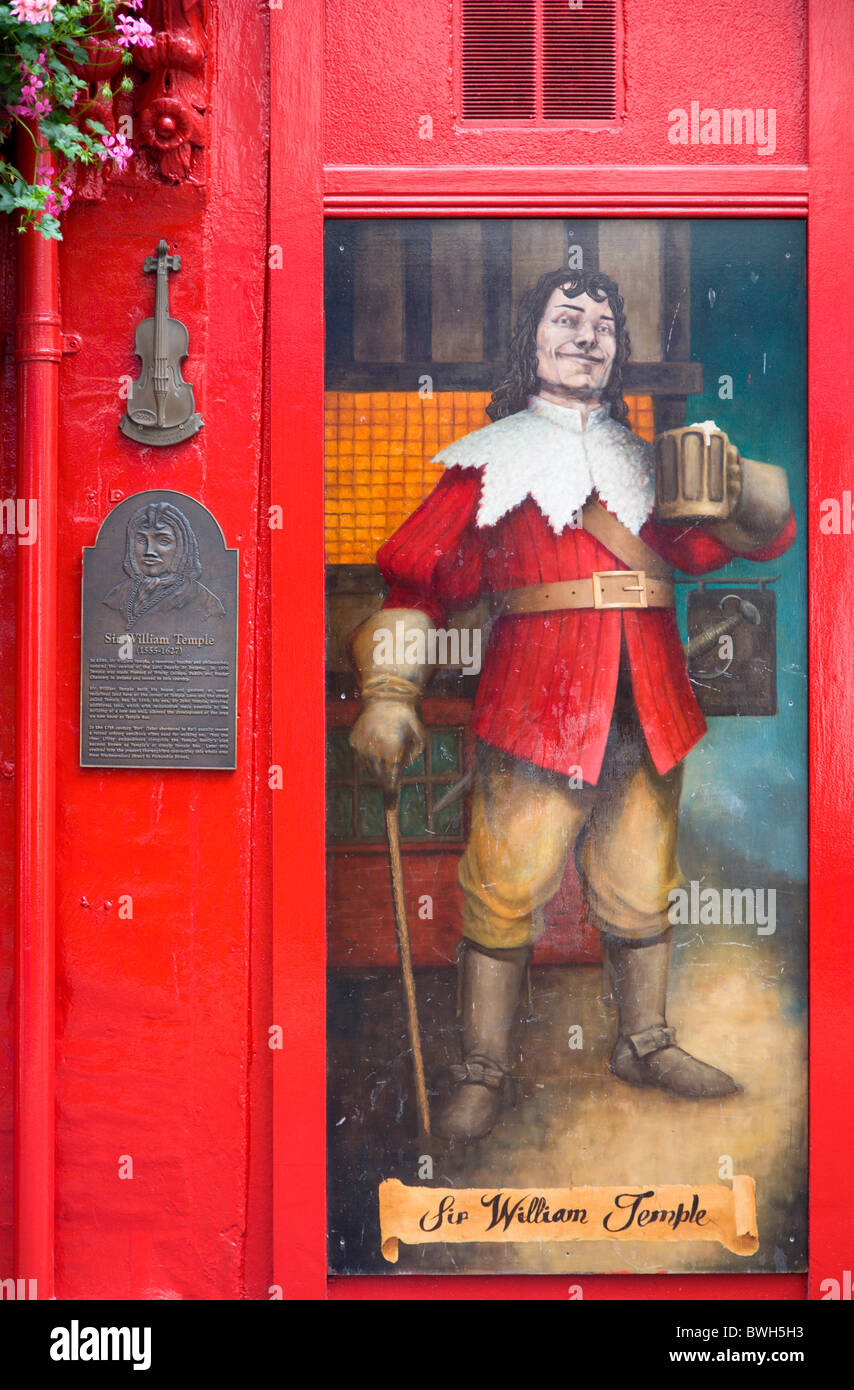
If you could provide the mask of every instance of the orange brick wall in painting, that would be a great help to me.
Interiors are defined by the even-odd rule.
[[[490,399],[489,392],[441,392],[425,398],[417,392],[376,392],[360,394],[334,391],[326,393],[325,428],[326,508],[325,533],[327,562],[334,564],[371,564],[381,544],[398,528],[437,483],[443,466],[430,461],[441,448],[463,435],[490,423],[484,411]],[[644,439],[653,440],[653,402],[651,396],[626,396],[630,427]]]

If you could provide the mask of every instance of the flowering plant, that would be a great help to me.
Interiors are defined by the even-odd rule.
[[[78,0],[77,4],[55,0],[12,0],[0,4],[0,212],[20,212],[20,228],[34,224],[44,237],[61,239],[59,216],[72,199],[71,165],[99,163],[122,170],[134,153],[124,133],[109,129],[98,116],[104,115],[117,91],[130,92],[133,84],[127,71],[133,46],[153,46],[154,39],[148,22],[126,11],[139,11],[144,0]],[[16,125],[25,127],[31,139],[37,128],[46,145],[31,183],[15,165],[11,136]]]

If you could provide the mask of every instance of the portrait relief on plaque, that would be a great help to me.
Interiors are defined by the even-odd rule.
[[[126,498],[103,522],[96,543],[83,552],[83,662],[81,676],[81,764],[85,766],[235,767],[237,574],[237,551],[227,549],[217,522],[201,502],[178,493],[155,491]]]
[[[806,1260],[807,932],[805,231],[798,220],[492,219],[330,220],[326,245],[326,420],[329,1261],[332,1273],[799,1272]]]
[[[224,616],[225,610],[222,601],[201,583],[202,568],[197,538],[186,516],[169,502],[149,502],[137,509],[128,520],[123,568],[128,577],[111,588],[102,601],[123,615],[129,634],[146,614],[156,609],[166,612],[186,611],[187,615],[203,621],[212,616]]]

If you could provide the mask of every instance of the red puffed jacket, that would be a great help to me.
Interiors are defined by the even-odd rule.
[[[692,575],[716,570],[741,553],[727,548],[707,526],[673,527],[651,518],[654,495],[653,454],[651,446],[611,419],[608,406],[592,412],[585,425],[578,410],[532,397],[527,409],[459,439],[436,456],[449,470],[417,510],[380,549],[376,561],[390,589],[385,607],[422,609],[443,627],[450,612],[466,608],[487,594],[629,568],[577,523],[581,506],[592,494],[669,564]],[[655,767],[662,774],[683,758],[707,729],[691,687],[673,609],[590,609],[502,616],[494,625],[480,678],[471,726],[485,742],[541,766],[567,774],[579,766],[585,785],[598,781],[613,711],[624,634],[637,711]],[[771,561],[788,548],[796,537],[793,515],[772,543],[743,556],[752,561]]]

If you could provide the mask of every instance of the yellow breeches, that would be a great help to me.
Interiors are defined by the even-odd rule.
[[[569,853],[574,851],[591,922],[609,934],[632,940],[650,939],[668,928],[669,893],[684,882],[677,858],[678,810],[682,779],[681,764],[662,776],[654,770],[638,723],[614,721],[598,785],[589,788],[481,743],[469,843],[460,864],[459,878],[463,893],[463,935],[486,947],[514,948],[534,942],[542,931],[542,909],[560,887]]]

